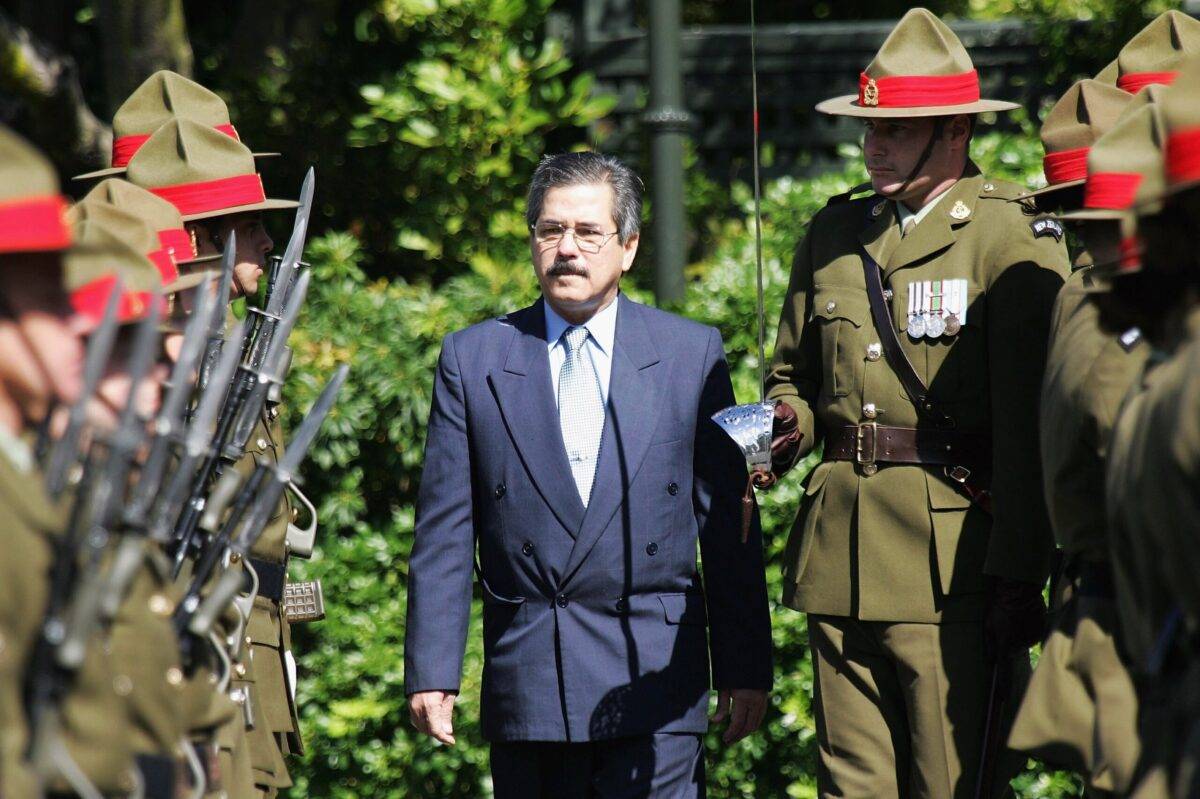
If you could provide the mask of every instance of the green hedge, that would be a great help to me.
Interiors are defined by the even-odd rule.
[[[432,377],[442,335],[477,321],[529,303],[538,295],[531,268],[523,262],[494,266],[453,278],[438,286],[368,279],[359,266],[363,256],[356,238],[332,233],[313,243],[309,255],[315,270],[310,307],[296,338],[298,363],[291,382],[292,412],[306,407],[336,362],[351,363],[351,377],[307,472],[308,486],[320,500],[322,528],[317,557],[293,570],[324,580],[330,618],[320,624],[296,628],[301,674],[299,694],[308,755],[295,769],[295,796],[433,798],[490,796],[486,748],[477,724],[481,653],[479,615],[474,616],[457,716],[458,745],[450,749],[416,735],[409,724],[403,689],[403,639],[407,569]],[[803,616],[780,606],[780,555],[801,493],[799,472],[762,498],[777,658],[774,704],[762,732],[729,749],[709,735],[709,781],[713,797],[815,797],[815,733],[810,704],[812,675]],[[676,311],[722,329],[740,401],[756,398],[754,247],[750,196],[745,187],[736,187],[734,199],[741,213],[720,225],[711,254],[695,265],[687,298]],[[808,180],[782,179],[765,186],[763,209],[769,340],[782,302],[792,250],[812,216],[830,195],[847,189],[864,178],[855,149],[847,148],[845,169]],[[978,138],[974,152],[987,174],[1031,183],[1038,177],[1040,150],[1031,136]],[[1028,798],[1074,795],[1071,779],[1032,768],[1018,780],[1019,794]]]

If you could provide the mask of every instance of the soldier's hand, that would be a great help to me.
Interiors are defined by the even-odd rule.
[[[411,721],[418,731],[428,735],[447,745],[454,745],[456,741],[453,732],[452,715],[457,693],[438,690],[413,693],[409,698],[409,704]]]
[[[757,730],[761,724],[765,715],[769,695],[769,691],[754,689],[719,690],[716,710],[712,718],[713,723],[720,723],[729,718],[729,726],[722,737],[725,744],[733,744]]]
[[[985,643],[989,657],[995,659],[1006,654],[1027,649],[1041,640],[1045,632],[1046,610],[1040,585],[1020,581],[997,578],[991,587],[988,607],[985,619]]]
[[[775,405],[772,435],[772,472],[778,477],[787,472],[793,465],[797,457],[802,437],[799,427],[799,421],[794,409],[787,402],[780,401]]]

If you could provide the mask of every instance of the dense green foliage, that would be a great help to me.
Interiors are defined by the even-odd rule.
[[[199,78],[229,96],[243,138],[259,147],[287,152],[287,163],[262,162],[268,185],[291,194],[307,163],[317,167],[317,226],[354,230],[363,244],[362,266],[370,273],[440,280],[471,268],[486,271],[513,260],[524,247],[525,223],[519,211],[527,176],[543,153],[586,142],[586,126],[612,108],[612,98],[593,95],[590,75],[573,73],[561,43],[545,37],[542,30],[551,0],[351,0],[337,4],[301,3],[296,12],[308,25],[294,25],[260,71],[245,71],[224,27],[214,27],[212,15],[196,15],[205,25],[192,29],[198,50],[207,53]]]
[[[487,797],[487,750],[477,727],[479,678],[482,661],[478,612],[471,632],[457,723],[458,745],[451,749],[418,737],[409,724],[402,687],[406,571],[432,376],[442,336],[456,329],[528,303],[537,295],[531,269],[523,260],[513,263],[501,283],[480,272],[453,277],[434,290],[425,283],[368,278],[358,266],[363,254],[355,237],[342,233],[324,236],[309,249],[315,270],[310,311],[296,339],[299,367],[293,379],[294,410],[305,407],[336,360],[350,362],[352,375],[310,470],[310,486],[321,499],[323,533],[317,558],[301,570],[324,579],[331,605],[329,619],[314,627],[299,628],[302,678],[300,688],[309,755],[293,794],[329,797]],[[774,611],[777,677],[774,705],[763,732],[727,750],[715,735],[709,736],[710,783],[713,797],[806,797],[815,795],[815,732],[809,704],[812,682],[805,627],[801,615],[776,605]],[[756,397],[754,250],[749,190],[739,185],[733,195],[739,212],[714,231],[716,247],[702,263],[679,312],[719,327],[724,335],[740,400]],[[855,151],[848,147],[846,168],[809,181],[782,179],[765,187],[764,245],[768,317],[776,317],[783,298],[791,252],[809,220],[831,194],[848,189],[864,177]],[[975,154],[987,173],[1026,182],[1038,176],[1038,151],[1031,137],[988,135],[976,142]],[[801,492],[799,472],[763,498],[772,601],[780,597],[779,557]],[[1021,777],[1023,797],[1064,796],[1070,781],[1032,771]]]

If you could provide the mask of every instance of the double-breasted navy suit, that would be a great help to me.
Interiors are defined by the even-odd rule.
[[[769,616],[757,519],[746,544],[740,538],[746,469],[738,449],[709,418],[734,400],[719,332],[619,296],[609,392],[594,485],[586,508],[580,498],[567,461],[550,374],[542,303],[452,334],[444,340],[434,390],[410,571],[405,660],[406,692],[458,689],[469,619],[476,545],[483,601],[485,658],[481,708],[484,737],[492,741],[596,741],[650,733],[704,733],[709,687],[717,689],[769,688],[772,680]],[[704,575],[697,567],[698,541]]]

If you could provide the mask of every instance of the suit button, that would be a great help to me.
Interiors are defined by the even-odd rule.
[[[564,594],[559,594],[556,598],[556,603],[559,608],[565,608],[569,605],[569,601],[568,597]]]
[[[504,497],[507,490],[504,482],[497,484],[497,485],[494,491],[494,495],[496,499],[500,499]]]
[[[616,600],[615,607],[617,612],[622,613],[626,610],[626,601],[622,598],[618,598],[620,599]]]
[[[653,556],[657,554],[659,548],[658,543],[652,542],[647,545],[646,549],[647,555]]]
[[[878,361],[882,355],[882,345],[878,341],[867,346],[866,356],[867,360],[873,362]]]
[[[531,556],[534,551],[534,545],[530,542],[527,541],[523,544],[521,552],[526,556]]]
[[[670,495],[673,496],[677,495],[679,490],[678,484],[675,482],[670,482],[667,487],[667,490]]]

